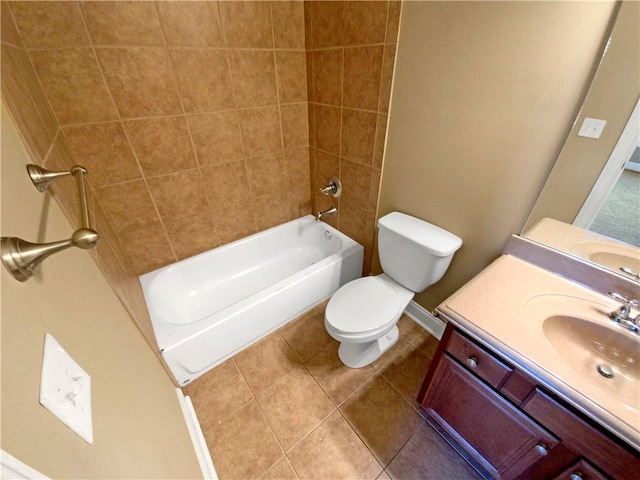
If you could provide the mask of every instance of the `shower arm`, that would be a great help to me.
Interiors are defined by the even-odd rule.
[[[16,237],[2,237],[0,243],[1,257],[2,263],[12,276],[20,281],[26,281],[34,274],[39,264],[49,256],[73,246],[83,249],[88,249],[96,246],[99,241],[99,234],[90,227],[85,184],[85,177],[87,170],[83,167],[78,165],[74,166],[68,171],[59,172],[47,170],[31,163],[27,168],[28,175],[38,191],[43,192],[47,190],[51,182],[59,178],[71,175],[75,177],[78,191],[80,210],[80,228],[73,233],[71,239],[47,243],[32,243]]]

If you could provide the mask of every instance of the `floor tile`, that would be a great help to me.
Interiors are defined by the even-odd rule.
[[[373,453],[382,465],[387,465],[413,435],[418,427],[422,423],[422,419],[394,388],[382,377],[382,376],[377,375],[353,395],[339,410]]]
[[[317,426],[335,410],[335,406],[306,369],[300,368],[294,370],[258,397],[258,402],[285,451],[290,449]]]
[[[413,338],[412,342],[424,355],[430,359],[433,358],[439,345],[439,339],[420,327],[422,334]]]
[[[357,369],[353,369],[345,366],[340,360],[338,356],[338,350],[339,344],[335,343],[330,345],[310,360],[305,363],[306,367],[335,404],[339,405],[342,403],[371,377],[375,374],[375,370],[370,366]]]
[[[430,427],[424,422],[418,429],[416,433],[385,470],[393,480],[453,479],[478,479],[482,478]]]
[[[252,402],[220,424],[208,429],[204,429],[205,438],[209,447],[216,470],[221,480],[230,479],[257,479],[283,457],[284,453],[281,448],[275,435],[269,425],[256,401]]]
[[[338,356],[339,343],[329,337],[324,328],[324,305],[318,305],[298,319],[229,360],[184,388],[185,393],[191,396],[217,471],[221,479],[344,479],[408,480],[464,478],[480,478],[465,462],[422,418],[422,412],[415,399],[438,344],[437,340],[407,316],[403,316],[398,323],[400,338],[397,344],[372,365],[354,370],[343,365]]]
[[[255,395],[259,395],[278,380],[286,375],[294,368],[301,365],[299,358],[279,333],[275,332],[247,349],[237,354],[234,358],[241,372]]]
[[[219,422],[255,398],[254,397],[232,358],[223,363],[184,388],[185,394],[190,396],[201,425],[213,425]]]
[[[400,336],[394,345],[380,356],[378,359],[371,363],[371,367],[378,371],[379,371],[383,368],[399,354],[405,347],[411,343],[408,339],[400,335]]]
[[[326,301],[315,307],[309,312],[282,328],[280,332],[289,345],[298,355],[303,362],[307,361],[322,350],[331,343],[336,341],[328,334],[324,325],[324,311],[327,303]]]
[[[378,359],[371,364],[376,370],[380,370],[397,356],[419,333],[418,329],[423,330],[423,329],[407,316],[403,314],[397,324],[399,335],[397,342]]]
[[[330,479],[334,480],[345,479],[375,479],[383,469],[357,435],[351,428],[339,412],[335,412],[289,453],[288,457],[300,479]]]
[[[299,478],[295,472],[293,468],[286,457],[279,461],[268,471],[264,475],[260,477],[260,480],[298,480]]]
[[[398,323],[400,331],[401,336],[403,336],[413,343],[418,344],[428,338],[432,336],[427,330],[405,314],[404,313]]]
[[[399,391],[404,398],[413,405],[417,406],[418,404],[416,399],[425,376],[431,363],[432,355],[427,347],[434,345],[437,346],[437,341],[434,337],[430,337],[433,341],[425,341],[421,347],[410,343],[390,362],[380,371],[386,380],[387,379],[392,386]]]

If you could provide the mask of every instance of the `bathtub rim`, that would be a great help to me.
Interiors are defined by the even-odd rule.
[[[145,303],[152,325],[158,348],[161,353],[177,347],[214,328],[224,319],[238,314],[252,307],[255,302],[255,297],[270,297],[283,290],[285,286],[295,280],[306,276],[305,272],[312,267],[316,269],[325,269],[334,264],[337,260],[364,250],[364,247],[345,234],[329,224],[321,221],[322,226],[333,235],[338,235],[342,242],[342,246],[340,250],[301,270],[281,280],[197,321],[189,323],[171,323],[155,317],[149,307],[148,289],[155,278],[179,264],[192,263],[197,262],[198,257],[203,257],[213,251],[223,252],[241,244],[249,242],[280,228],[297,223],[316,222],[314,215],[306,215],[290,221],[250,235],[226,244],[138,276],[143,292]]]

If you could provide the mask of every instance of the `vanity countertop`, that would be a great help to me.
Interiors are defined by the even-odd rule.
[[[640,272],[640,250],[639,248],[597,233],[552,219],[545,218],[527,232],[525,236],[530,239],[593,262],[620,274],[620,267],[625,267],[633,272]]]
[[[640,364],[637,359],[640,354],[640,336],[624,329],[608,318],[606,314],[621,306],[615,300],[510,255],[503,255],[439,306],[437,310],[455,325],[526,371],[544,386],[636,449],[640,451]],[[605,378],[596,368],[603,358],[612,360],[614,378]]]

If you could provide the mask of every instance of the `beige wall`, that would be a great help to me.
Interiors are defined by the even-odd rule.
[[[202,478],[173,384],[88,253],[78,249],[71,249],[48,258],[36,276],[24,283],[17,282],[2,267],[1,408],[1,431],[2,449],[51,478]],[[14,126],[3,106],[1,123],[2,147],[2,236],[19,236],[30,241],[52,241],[68,238],[73,230],[49,194],[38,193],[26,175],[25,166],[30,160]],[[89,446],[38,403],[44,337],[49,332],[91,377],[94,443]]]
[[[636,1],[625,1],[622,6],[616,21],[606,53],[594,79],[580,114],[571,131],[546,185],[525,228],[531,227],[544,217],[550,217],[568,223],[572,223],[598,178],[628,121],[630,115],[640,96],[640,3]],[[599,140],[576,136],[585,117],[604,119],[608,122]]]
[[[614,2],[407,2],[403,4],[378,215],[396,210],[415,215],[457,234],[465,242],[442,281],[416,296],[416,301],[430,310],[499,255],[509,235],[520,232],[577,113],[592,75],[615,9]]]

